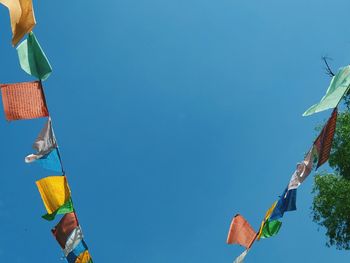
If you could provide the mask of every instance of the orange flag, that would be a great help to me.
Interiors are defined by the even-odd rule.
[[[337,115],[337,109],[336,107],[333,111],[331,116],[315,141],[314,144],[317,150],[318,156],[318,162],[316,168],[317,169],[328,160],[330,153],[336,127]]]
[[[230,244],[238,244],[243,246],[247,248],[247,249],[251,247],[257,236],[257,234],[254,230],[250,225],[241,215],[237,214],[238,215],[235,215],[231,223],[227,239],[227,243]]]
[[[31,32],[36,23],[33,9],[32,0],[0,0],[0,2],[9,9],[11,23],[12,33],[13,33],[12,44],[15,46],[23,37],[27,33]]]
[[[3,103],[5,113],[7,121],[13,120],[30,119],[43,117],[47,117],[49,114],[46,105],[43,92],[41,83],[38,81],[33,82],[29,82],[9,84],[2,84],[0,85]]]

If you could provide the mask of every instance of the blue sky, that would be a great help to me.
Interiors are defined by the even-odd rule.
[[[328,118],[330,111],[304,118],[300,114],[323,96],[330,80],[324,72],[321,56],[332,56],[331,66],[334,70],[349,63],[350,31],[348,24],[349,1],[259,1],[157,0],[139,1],[127,0],[77,1],[34,1],[37,24],[34,30],[55,71],[44,84],[49,107],[78,216],[95,262],[209,263],[216,262],[230,262],[243,251],[242,247],[225,245],[231,218],[239,212],[257,229],[266,211],[286,186],[297,162],[301,160],[315,137],[314,126]],[[60,248],[50,233],[53,224],[39,218],[45,211],[34,181],[51,174],[34,165],[26,165],[23,160],[44,123],[44,119],[7,123],[1,110],[0,132],[2,137],[0,150],[2,180],[0,186],[0,262],[62,262]],[[325,246],[324,231],[311,221],[312,181],[311,176],[298,190],[297,211],[284,215],[282,228],[278,236],[255,244],[245,262],[349,262],[349,253]],[[11,34],[7,9],[0,7],[0,83],[29,81],[34,80],[20,69],[16,51],[10,45]]]

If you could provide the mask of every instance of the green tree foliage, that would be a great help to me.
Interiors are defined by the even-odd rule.
[[[313,221],[326,229],[327,242],[327,246],[334,246],[338,249],[350,249],[350,114],[348,110],[338,114],[337,126],[328,165],[332,168],[332,172],[325,172],[317,173],[314,179],[314,186],[313,190],[314,196],[313,204],[312,208],[313,212]],[[349,98],[348,96],[345,105],[348,105]]]

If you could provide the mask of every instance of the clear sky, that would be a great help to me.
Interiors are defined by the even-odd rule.
[[[266,211],[286,186],[297,162],[301,160],[315,138],[314,126],[328,118],[330,111],[306,117],[300,115],[323,96],[330,80],[324,72],[321,56],[327,55],[333,58],[330,64],[334,70],[349,63],[350,53],[349,1],[261,0],[242,1],[230,0],[176,0],[34,1],[37,24],[34,30],[55,71],[44,84],[49,107],[78,216],[94,261],[98,263],[206,263],[231,262],[243,251],[243,247],[226,245],[225,241],[232,217],[239,212],[257,229]],[[24,156],[32,152],[31,146],[44,123],[44,119],[7,123],[1,109],[0,124],[1,143],[0,224],[0,261],[7,263],[62,263],[60,248],[49,231],[55,225],[39,218],[45,211],[34,181],[51,174],[34,165],[24,164]],[[311,176],[298,190],[297,211],[285,214],[279,236],[256,243],[245,262],[338,262],[349,262],[349,253],[325,246],[324,230],[312,222],[311,212],[313,180]],[[0,83],[35,80],[20,70],[16,50],[11,47],[11,34],[7,8],[0,7]]]

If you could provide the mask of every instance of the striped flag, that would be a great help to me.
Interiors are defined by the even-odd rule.
[[[316,169],[318,168],[328,160],[330,153],[333,140],[336,127],[337,113],[337,109],[336,107],[333,111],[331,116],[315,141],[314,144],[317,150],[318,156],[318,160],[317,164]]]

